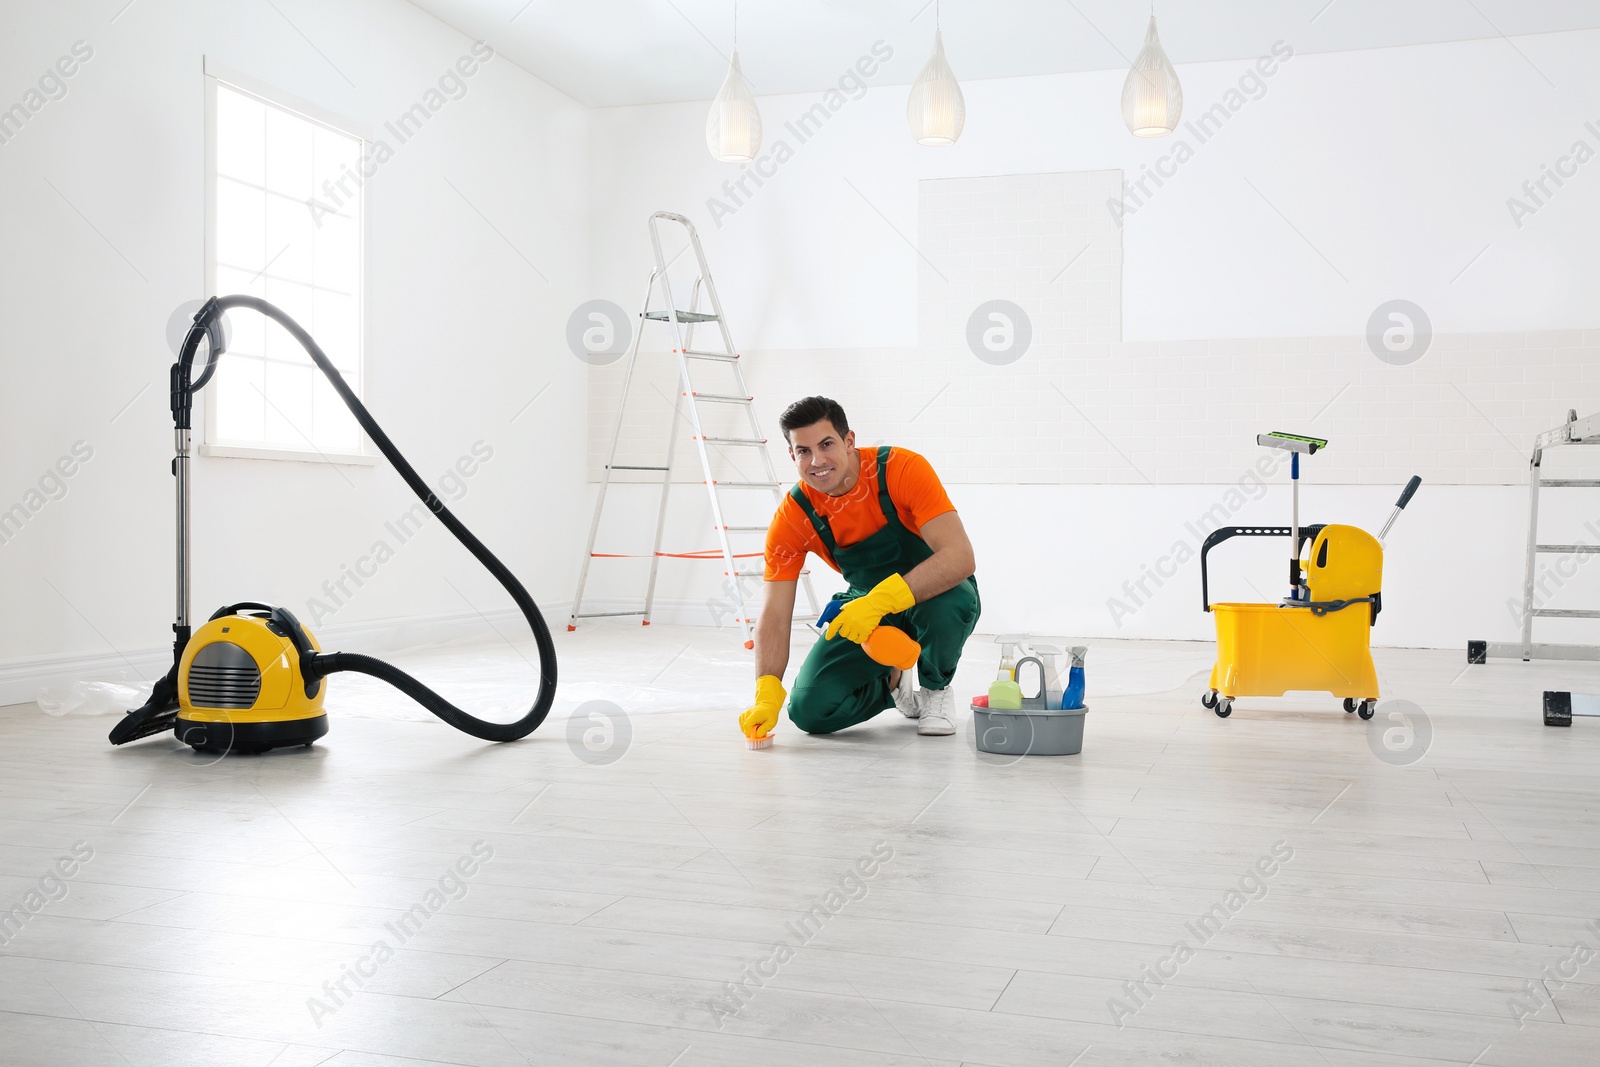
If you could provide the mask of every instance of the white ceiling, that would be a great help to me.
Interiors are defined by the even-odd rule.
[[[411,0],[419,7],[474,38],[486,40],[505,56],[588,106],[615,106],[712,98],[725,73],[733,39],[733,0]],[[1281,37],[1299,53],[1366,49],[1600,27],[1600,3],[1591,0],[1285,0],[1162,0],[1156,4],[1161,37],[1176,64],[1255,57]],[[815,91],[829,87],[881,38],[895,50],[895,60],[872,83],[910,83],[930,52],[935,12],[930,0],[744,0],[739,9],[739,47],[743,69],[757,94]],[[940,0],[947,56],[960,80],[1125,68],[1140,46],[1150,10],[1149,0]]]

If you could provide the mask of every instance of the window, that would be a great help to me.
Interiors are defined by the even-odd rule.
[[[363,277],[362,192],[358,178],[363,139],[329,123],[214,77],[207,77],[210,112],[207,291],[219,295],[242,293],[262,297],[284,310],[311,333],[357,394],[362,394]],[[257,313],[229,312],[229,354],[220,362],[206,407],[206,443],[211,454],[273,455],[284,458],[351,457],[364,452],[359,427],[320,370],[287,332]]]

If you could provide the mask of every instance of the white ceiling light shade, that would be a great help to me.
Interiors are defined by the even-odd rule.
[[[733,0],[733,48],[729,70],[707,116],[706,127],[707,146],[712,156],[720,162],[749,163],[755,159],[762,143],[762,125],[755,99],[742,73],[738,50],[738,2]]]
[[[748,163],[755,159],[762,143],[762,124],[756,102],[742,73],[738,53],[735,49],[727,76],[712,105],[706,121],[707,145],[713,157],[721,162]]]
[[[963,129],[965,117],[964,96],[944,54],[938,9],[936,4],[936,28],[934,53],[913,84],[907,103],[907,121],[913,137],[920,146],[945,147],[955,144]]]
[[[1169,134],[1176,128],[1182,113],[1182,92],[1175,68],[1163,50],[1157,32],[1156,21],[1152,13],[1142,49],[1133,63],[1123,87],[1121,105],[1123,119],[1135,137],[1157,137]]]

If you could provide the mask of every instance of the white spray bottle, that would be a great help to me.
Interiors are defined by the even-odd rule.
[[[1056,657],[1062,655],[1063,651],[1059,646],[1044,644],[1030,644],[1033,654],[1042,661],[1044,672],[1044,691],[1047,709],[1058,709],[1063,707],[1064,689],[1058,670]]]
[[[1002,645],[1002,656],[996,677],[996,681],[1015,681],[1015,652],[1018,646],[1028,640],[1028,634],[1004,634],[996,637],[995,642]]]

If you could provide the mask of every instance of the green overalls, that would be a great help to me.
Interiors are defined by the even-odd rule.
[[[802,664],[789,696],[789,717],[796,727],[809,733],[829,733],[860,723],[894,706],[889,679],[891,669],[872,660],[859,645],[837,635],[831,640],[818,640]],[[887,468],[890,446],[880,446],[877,451],[879,502],[887,525],[858,544],[842,547],[836,543],[826,520],[815,510],[798,484],[789,493],[808,517],[823,544],[849,583],[849,588],[834,599],[855,599],[894,573],[904,575],[934,554],[925,541],[902,525],[887,489]],[[925,689],[942,690],[951,684],[964,643],[974,630],[981,610],[976,578],[970,576],[951,589],[905,611],[884,616],[881,623],[899,627],[922,645],[917,676]]]

